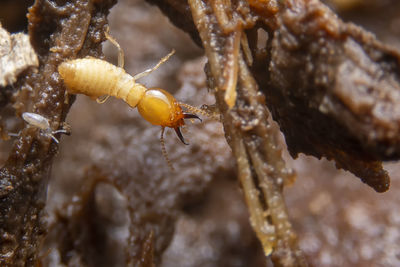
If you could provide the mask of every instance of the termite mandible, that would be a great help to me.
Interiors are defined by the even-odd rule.
[[[91,57],[87,57],[80,59],[67,60],[58,66],[58,71],[65,83],[68,93],[73,94],[83,94],[95,99],[99,103],[104,103],[110,95],[121,99],[133,108],[137,107],[139,112],[143,118],[152,124],[161,126],[162,128],[160,141],[162,146],[162,152],[169,166],[173,169],[166,152],[163,136],[165,127],[173,128],[183,144],[188,145],[183,138],[180,128],[185,124],[184,119],[197,119],[201,120],[196,114],[183,112],[181,105],[190,111],[203,113],[201,109],[198,109],[187,104],[179,103],[171,94],[164,90],[159,88],[147,88],[143,85],[135,82],[136,80],[148,75],[155,70],[175,53],[174,49],[166,56],[159,61],[154,67],[146,70],[134,76],[127,74],[124,69],[124,52],[118,43],[113,37],[109,35],[109,28],[107,27],[105,33],[106,38],[118,48],[118,67],[104,60]]]

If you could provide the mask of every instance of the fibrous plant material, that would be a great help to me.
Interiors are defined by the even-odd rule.
[[[376,190],[380,192],[387,190],[389,183],[388,175],[382,168],[380,161],[399,159],[399,154],[397,97],[399,53],[376,40],[373,35],[350,23],[344,23],[328,8],[318,1],[299,1],[281,1],[253,2],[237,1],[231,10],[224,5],[215,5],[223,9],[218,13],[236,10],[239,14],[229,16],[242,18],[239,21],[247,37],[249,48],[243,45],[243,51],[262,92],[267,96],[266,102],[285,135],[289,150],[293,156],[303,153],[335,160],[338,167],[351,171]],[[220,41],[219,47],[235,45],[238,33],[231,31],[232,25],[222,25],[223,35],[229,42]],[[257,48],[257,30],[265,31],[268,36],[263,48]],[[163,10],[175,9],[184,10],[185,3],[181,2],[182,7],[175,1],[170,1],[169,9],[162,5]],[[234,69],[223,73],[235,73],[235,64],[231,64],[227,55],[223,62],[225,67]],[[193,35],[192,22],[188,18],[183,29]],[[223,77],[222,72],[217,85],[219,87],[233,76]],[[200,29],[200,36],[202,31],[214,34],[213,29]],[[253,23],[244,14],[246,7]],[[210,5],[206,12],[214,12],[215,8]],[[215,45],[203,42],[203,46]],[[178,19],[171,16],[173,23]],[[234,55],[238,50],[231,50]],[[345,71],[353,68],[352,72]],[[211,50],[217,51],[215,47]]]
[[[379,192],[388,187],[388,177],[381,167],[379,160],[388,158],[396,159],[396,119],[381,124],[363,103],[360,110],[356,101],[369,98],[347,98],[346,93],[355,94],[364,85],[364,94],[378,103],[387,100],[384,110],[388,107],[393,115],[397,84],[397,52],[378,43],[375,39],[358,28],[344,23],[317,1],[191,1],[192,6],[200,6],[198,17],[191,17],[191,10],[186,1],[169,0],[158,3],[178,26],[188,31],[196,42],[200,43],[197,26],[209,60],[208,73],[210,88],[218,88],[217,97],[219,107],[222,113],[227,137],[237,158],[239,173],[251,213],[251,220],[267,254],[272,251],[272,260],[278,265],[305,265],[285,209],[282,193],[282,184],[293,175],[284,165],[274,137],[275,132],[268,123],[269,109],[282,128],[293,156],[302,151],[319,157],[323,156],[336,160],[341,166],[365,178]],[[104,1],[83,2],[77,1],[58,7],[59,1],[38,1],[30,16],[31,25],[30,34],[41,63],[40,75],[30,74],[17,81],[24,85],[15,105],[18,112],[32,111],[49,119],[52,129],[58,129],[67,112],[72,99],[64,97],[64,89],[56,71],[57,64],[67,59],[89,55],[100,57],[100,44],[105,16],[112,3]],[[24,129],[1,173],[0,195],[2,199],[0,220],[2,241],[1,260],[2,265],[33,263],[35,249],[41,229],[39,221],[50,164],[57,148],[49,138],[32,129]],[[141,260],[147,264],[157,263],[173,232],[174,211],[180,195],[190,192],[189,185],[196,186],[195,182],[166,182],[164,173],[154,177],[155,166],[142,159],[149,155],[148,150],[135,151],[125,158],[126,149],[112,154],[100,165],[113,173],[107,181],[114,179],[113,185],[119,185],[118,190],[131,198],[129,208],[131,218],[129,245],[125,254],[132,265]],[[78,250],[93,242],[92,238],[77,245],[72,242],[81,235],[82,217],[86,219],[91,215],[85,213],[92,205],[90,196],[79,207],[82,211],[65,217],[65,223],[77,234],[68,236],[64,245],[72,245],[60,253],[62,263],[69,263],[68,255],[77,255],[86,262],[90,250]],[[342,54],[348,48],[361,58],[383,75],[368,71],[362,82],[352,79],[339,67],[345,62],[364,75],[363,69],[369,66],[356,61],[357,57],[344,58]],[[260,49],[256,44],[263,41],[257,34],[266,31],[268,37]],[[391,133],[383,144],[377,141],[389,131],[384,126],[391,126]],[[120,148],[125,146],[125,138],[113,138]],[[188,170],[197,171],[192,163],[176,180],[185,176]],[[336,110],[327,105],[321,107],[322,100],[330,100]],[[228,109],[226,103],[235,99],[236,92],[236,106]],[[205,165],[197,172],[204,177],[204,169],[214,165]],[[216,138],[210,134],[204,143],[214,146],[209,140]],[[181,157],[181,166],[187,165],[185,157]],[[376,86],[388,89],[378,93]],[[157,203],[154,196],[166,201]],[[95,218],[89,218],[88,223],[97,222]],[[134,157],[140,158],[135,164],[131,162]],[[358,127],[363,123],[373,128]],[[373,115],[363,121],[364,114]],[[142,179],[152,177],[149,184]],[[203,162],[199,155],[195,163]],[[198,27],[209,22],[209,27]],[[335,52],[330,57],[326,50]],[[331,59],[328,64],[323,64],[326,59]],[[171,194],[179,189],[181,194]]]
[[[381,160],[399,159],[400,143],[398,138],[400,114],[397,103],[399,102],[399,54],[394,50],[380,43],[371,35],[355,25],[343,23],[334,13],[318,1],[287,1],[280,12],[278,28],[274,33],[274,37],[270,43],[270,71],[267,80],[260,70],[256,76],[260,82],[265,81],[269,86],[263,88],[268,104],[284,133],[290,152],[294,156],[301,152],[319,157],[323,156],[335,160],[338,167],[346,169],[352,172],[377,191],[382,192],[389,188],[389,178],[386,172],[382,169]]]
[[[29,41],[28,35],[23,33],[11,34],[6,31],[0,24],[0,87],[4,87],[8,85],[12,85],[16,80],[18,75],[25,70],[30,67],[37,67],[39,62],[36,54]]]
[[[354,25],[341,21],[332,11],[317,0],[259,1],[208,1],[194,0],[188,2],[191,8],[193,21],[197,28],[209,62],[208,75],[210,87],[216,89],[219,108],[222,112],[227,138],[236,156],[241,179],[252,216],[253,226],[267,253],[278,244],[273,242],[274,230],[262,232],[261,224],[253,218],[264,208],[269,219],[260,221],[272,222],[272,228],[280,228],[271,218],[268,201],[274,199],[279,203],[283,203],[279,189],[279,175],[264,175],[267,169],[277,170],[284,169],[278,157],[267,157],[273,150],[257,151],[269,137],[261,130],[266,122],[268,112],[258,107],[263,100],[262,93],[266,96],[265,102],[284,134],[290,153],[295,157],[299,152],[319,157],[325,157],[336,162],[336,166],[352,172],[378,192],[386,191],[390,184],[388,174],[382,168],[381,161],[398,159],[400,155],[399,125],[400,113],[398,108],[399,96],[399,68],[400,57],[398,52],[376,40],[374,36]],[[167,1],[162,4],[158,1],[150,0],[162,8],[168,15],[181,10],[186,10],[184,1]],[[235,108],[227,109],[233,105],[225,98],[222,102],[221,91],[228,83],[231,96],[238,95]],[[181,28],[193,35],[192,22],[189,18]],[[177,26],[182,25],[183,17],[168,16]],[[296,255],[295,238],[289,239],[291,246],[292,255]],[[256,187],[264,189],[262,198],[256,195],[261,191],[251,192]],[[251,101],[247,98],[252,90],[258,101]],[[259,31],[266,33],[267,37],[263,42]],[[301,258],[294,257],[298,264],[303,264]],[[274,182],[267,185],[263,178]],[[248,115],[244,116],[240,110],[246,110]],[[276,146],[273,140],[269,140],[272,147]],[[265,200],[265,206],[256,202]],[[237,82],[236,91],[231,86]],[[252,74],[244,75],[246,69]],[[283,259],[277,256],[276,263]],[[257,84],[252,84],[253,76]]]
[[[38,73],[30,73],[21,78],[19,90],[14,106],[19,114],[30,111],[45,117],[49,120],[52,129],[58,129],[65,118],[73,99],[65,96],[65,90],[62,81],[57,73],[57,65],[65,59],[88,55],[97,57],[101,56],[101,45],[103,28],[106,23],[106,16],[114,1],[98,1],[94,3],[87,1],[71,1],[59,6],[57,1],[38,0],[29,10],[29,34],[32,45],[38,55],[39,61]],[[11,151],[7,161],[0,171],[0,234],[2,238],[0,254],[0,265],[9,266],[33,265],[35,261],[36,251],[40,238],[44,231],[41,221],[41,212],[44,206],[50,169],[53,157],[57,152],[57,146],[48,136],[40,134],[39,129],[28,127],[22,130]]]
[[[284,181],[292,178],[293,172],[286,168],[276,138],[275,128],[271,127],[268,120],[269,113],[265,107],[263,97],[258,92],[258,87],[246,63],[245,56],[241,51],[239,43],[247,48],[247,39],[241,42],[241,35],[244,28],[254,26],[254,20],[250,14],[242,14],[247,21],[241,20],[236,13],[231,16],[237,17],[236,24],[222,24],[224,10],[220,9],[214,13],[207,13],[211,6],[200,0],[189,1],[194,19],[199,30],[203,43],[207,44],[205,48],[209,63],[209,70],[210,88],[221,88],[218,84],[225,83],[226,79],[235,81],[233,87],[237,94],[236,106],[232,109],[227,101],[226,93],[220,90],[217,91],[217,102],[223,114],[225,132],[237,160],[239,177],[250,212],[250,221],[264,249],[266,256],[272,253],[272,258],[277,265],[288,266],[307,266],[305,259],[297,245],[296,236],[289,221],[283,198],[282,191]],[[222,74],[228,69],[233,69],[229,72],[233,77],[227,77]],[[220,5],[229,10],[230,5]],[[228,26],[224,31],[222,26]],[[251,61],[247,56],[247,62]]]

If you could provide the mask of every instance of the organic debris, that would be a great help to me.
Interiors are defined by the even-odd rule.
[[[28,35],[23,33],[11,34],[11,35],[0,25],[0,87],[4,87],[7,85],[12,85],[16,80],[18,75],[25,70],[30,67],[38,67],[38,59],[35,52],[30,44]]]
[[[399,102],[399,68],[400,56],[397,51],[377,41],[373,35],[350,23],[344,23],[328,8],[317,0],[310,1],[298,0],[257,2],[253,1],[209,1],[193,0],[189,2],[192,12],[193,20],[199,32],[208,60],[208,75],[209,87],[215,89],[228,140],[236,156],[239,174],[251,215],[251,221],[267,255],[273,250],[273,260],[279,265],[305,265],[304,260],[297,248],[295,238],[286,215],[281,191],[283,182],[290,175],[283,163],[268,122],[268,112],[263,104],[264,100],[284,133],[289,150],[294,157],[301,153],[335,160],[337,167],[351,171],[378,192],[385,192],[389,187],[389,178],[387,172],[383,170],[381,160],[397,160],[400,155],[400,111],[397,107]],[[185,2],[169,1],[169,9],[164,2],[160,6],[176,25],[182,25],[182,17],[177,18],[169,14],[184,10]],[[192,22],[188,21],[182,28],[193,35]],[[221,92],[225,87],[226,91],[222,99]],[[261,32],[268,36],[264,40]],[[159,5],[159,1],[150,0],[154,3]],[[278,218],[286,218],[281,221],[273,219]],[[286,229],[282,234],[278,229]],[[236,104],[231,103],[237,97]]]
[[[208,88],[215,93],[226,136],[236,159],[239,177],[250,214],[250,222],[266,253],[277,266],[306,266],[307,262],[300,249],[284,203],[283,186],[293,181],[294,174],[282,159],[277,129],[270,124],[271,116],[278,122],[292,156],[302,153],[334,160],[338,167],[351,171],[380,193],[389,188],[389,177],[382,168],[381,160],[398,160],[400,153],[398,96],[399,82],[399,55],[397,51],[378,42],[375,37],[353,24],[344,23],[328,8],[316,0],[249,1],[148,0],[158,5],[174,24],[189,33],[193,40],[204,48],[208,61],[206,68]],[[49,137],[33,127],[24,128],[15,143],[4,166],[0,171],[0,233],[2,240],[0,263],[5,266],[41,263],[89,266],[146,265],[160,264],[162,254],[171,241],[179,209],[190,207],[197,213],[195,202],[214,177],[231,176],[228,152],[222,144],[218,123],[206,123],[191,136],[202,139],[201,143],[184,149],[175,144],[169,152],[179,171],[176,175],[168,175],[163,168],[165,161],[153,157],[161,154],[157,140],[149,140],[158,133],[116,104],[94,111],[86,102],[77,113],[81,131],[89,120],[96,123],[96,131],[79,135],[65,148],[71,155],[58,175],[63,177],[57,188],[65,186],[74,193],[69,201],[64,199],[61,207],[56,205],[58,191],[51,194],[53,213],[46,238],[42,244],[45,228],[41,221],[52,160],[59,148]],[[108,11],[115,1],[70,1],[62,6],[59,1],[37,0],[29,14],[29,36],[39,59],[38,73],[22,73],[15,84],[16,98],[11,100],[17,115],[30,111],[47,119],[53,132],[61,127],[75,97],[66,95],[64,86],[57,72],[57,66],[65,60],[89,56],[102,58],[101,46]],[[145,54],[155,42],[138,42],[135,34],[135,53]],[[199,101],[199,93],[191,89],[177,92]],[[163,27],[152,27],[151,35],[162,35]],[[325,193],[319,198],[329,204],[329,194]],[[243,241],[246,231],[238,232],[238,240]],[[121,113],[116,118],[111,115],[110,110]],[[313,204],[313,211],[318,212],[322,207]],[[87,171],[82,175],[82,161]],[[72,152],[76,146],[82,148],[77,152]],[[209,233],[213,227],[204,227]]]
[[[65,96],[65,88],[57,72],[57,64],[68,58],[89,55],[99,57],[101,53],[101,42],[103,37],[99,34],[106,23],[106,16],[114,1],[105,1],[95,4],[84,1],[70,1],[62,6],[57,6],[53,1],[39,0],[29,9],[29,32],[31,43],[39,58],[39,67],[37,73],[30,73],[21,78],[21,88],[16,99],[15,106],[19,115],[26,111],[37,113],[49,120],[52,128],[56,130],[63,121],[74,98]],[[11,151],[7,161],[0,171],[1,186],[0,191],[1,200],[0,207],[0,236],[2,236],[2,248],[0,254],[0,265],[5,266],[34,265],[37,247],[44,230],[41,220],[41,215],[46,199],[46,195],[52,160],[58,149],[56,144],[52,142],[50,138],[41,135],[39,129],[27,127],[22,130]]]

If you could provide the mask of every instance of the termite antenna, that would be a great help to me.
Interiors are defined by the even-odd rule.
[[[123,50],[120,46],[118,42],[109,34],[109,27],[110,26],[106,25],[105,32],[105,36],[113,45],[117,47],[118,51],[118,67],[123,68],[124,66],[124,54]]]
[[[199,108],[192,106],[188,104],[179,102],[179,105],[183,107],[189,111],[195,113],[197,113],[215,120],[220,120],[218,112],[208,110],[204,108]]]
[[[175,52],[175,51],[173,48],[172,50],[169,54],[164,57],[152,68],[146,70],[140,73],[135,75],[133,78],[135,80],[142,78],[146,76],[157,69],[172,56]]]
[[[165,127],[162,127],[161,135],[160,140],[161,148],[163,157],[164,157],[167,163],[167,164],[172,172],[176,171],[175,170],[168,156],[165,145],[164,137],[164,133]]]

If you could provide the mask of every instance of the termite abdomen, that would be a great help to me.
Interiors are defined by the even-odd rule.
[[[60,64],[58,70],[66,85],[69,93],[74,94],[84,94],[94,99],[98,98],[105,95],[113,96],[121,99],[128,103],[131,107],[136,107],[137,103],[142,97],[146,88],[139,84],[135,83],[133,77],[125,72],[124,69],[114,66],[106,61],[89,57],[67,61]]]

